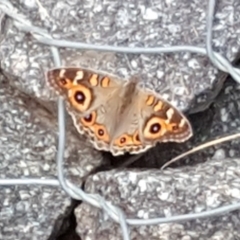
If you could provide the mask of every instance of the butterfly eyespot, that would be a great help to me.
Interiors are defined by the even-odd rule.
[[[133,144],[132,137],[126,134],[123,134],[123,135],[119,137],[114,141],[114,145],[118,146],[119,147],[123,147],[127,145],[131,145]]]
[[[92,101],[92,93],[90,89],[83,85],[79,85],[81,84],[78,85],[74,87],[69,89],[68,94],[69,99],[73,107],[82,112],[87,110],[89,107]]]
[[[85,126],[90,126],[94,124],[96,120],[96,112],[93,112],[81,118],[80,119],[81,123]]]
[[[58,85],[62,88],[67,89],[71,89],[73,86],[72,81],[67,78],[63,77],[59,77],[58,80]]]
[[[66,85],[67,84],[67,80],[63,78],[62,77],[59,81],[61,85]]]
[[[138,131],[137,130],[133,136],[133,142],[136,146],[137,145],[141,144],[141,142]]]
[[[74,96],[76,101],[81,104],[85,101],[85,96],[83,92],[79,91],[77,91]]]
[[[122,144],[126,142],[126,138],[125,137],[121,137],[123,138],[120,138],[120,143]]]
[[[172,127],[172,131],[178,131],[179,130],[179,126],[177,125],[173,125]]]
[[[159,123],[155,123],[151,125],[150,128],[150,132],[154,134],[157,133],[161,130],[161,125]]]
[[[92,120],[92,114],[90,114],[86,116],[85,115],[84,120],[87,122],[91,122]]]
[[[109,136],[107,131],[105,127],[101,125],[97,124],[95,124],[91,129],[93,130],[98,139],[102,140],[103,141],[108,143],[109,141]]]
[[[164,135],[167,130],[167,127],[165,122],[164,119],[157,117],[151,117],[146,123],[144,128],[143,133],[144,138],[149,139],[154,139],[159,138]]]
[[[105,132],[103,129],[99,129],[98,132],[99,137],[100,136],[104,136]]]

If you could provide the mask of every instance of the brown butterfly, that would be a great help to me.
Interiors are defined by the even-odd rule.
[[[116,77],[95,72],[94,71],[75,67],[63,67],[54,69],[47,71],[47,80],[51,87],[60,95],[65,98],[68,111],[72,118],[75,126],[80,134],[86,135],[96,149],[101,150],[109,151],[114,155],[120,155],[128,152],[132,154],[137,154],[143,152],[156,145],[157,142],[184,142],[192,136],[192,129],[190,124],[186,117],[168,102],[152,91],[143,89],[139,87],[138,82],[134,79],[127,81],[123,81]]]

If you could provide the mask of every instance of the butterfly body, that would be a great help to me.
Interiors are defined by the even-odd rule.
[[[75,126],[79,133],[86,136],[96,149],[109,151],[114,155],[120,155],[128,152],[134,154],[143,152],[152,147],[158,142],[165,142],[169,141],[182,142],[191,137],[192,133],[191,125],[185,117],[174,107],[155,93],[149,90],[142,89],[139,87],[137,79],[132,79],[128,81],[121,80],[114,76],[100,74],[90,70],[73,67],[71,68],[58,68],[48,71],[47,76],[47,80],[50,85],[57,93],[65,98],[67,105],[67,109],[73,120]]]

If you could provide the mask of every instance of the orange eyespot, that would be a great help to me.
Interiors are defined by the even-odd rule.
[[[167,126],[164,120],[158,117],[151,117],[146,123],[143,132],[144,138],[150,139],[154,139],[159,138],[164,135],[167,131]]]
[[[143,132],[144,138],[151,139],[156,139],[161,137],[167,132],[178,132],[179,130],[179,125],[176,123],[169,123],[165,120],[161,118],[157,117],[151,117],[146,123]]]
[[[179,125],[175,123],[172,123],[171,126],[171,131],[174,132],[178,132],[179,130]]]
[[[58,84],[61,88],[70,89],[74,86],[73,85],[71,80],[64,77],[60,78],[59,76],[58,80]]]
[[[141,143],[139,135],[139,133],[140,132],[136,131],[133,136],[132,140],[133,140],[134,145],[140,145]]]
[[[96,124],[94,124],[91,128],[93,132],[94,132],[96,137],[100,140],[105,141],[103,142],[109,143],[110,138],[106,128],[102,125]]]
[[[123,147],[127,145],[133,145],[133,142],[132,137],[126,134],[123,134],[114,141],[114,145],[117,145],[119,147]]]
[[[95,123],[96,119],[96,113],[95,111],[91,113],[90,114],[85,116],[81,118],[80,119],[81,123],[85,126],[89,126],[88,127],[93,125]]]
[[[78,85],[73,87],[74,88],[69,89],[68,94],[69,100],[73,106],[74,107],[78,110],[82,112],[87,110],[89,107],[92,101],[92,95],[91,90],[83,85],[79,85],[81,84]]]

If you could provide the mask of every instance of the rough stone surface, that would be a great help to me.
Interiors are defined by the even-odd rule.
[[[113,171],[105,173],[99,173],[88,179],[85,190],[90,193],[97,193],[112,203],[122,208],[128,219],[144,219],[173,216],[184,214],[197,213],[223,206],[229,204],[239,202],[240,198],[240,182],[239,159],[227,159],[215,160],[217,159],[191,167],[187,167],[179,169],[170,169],[163,172],[155,170],[141,172],[132,170],[119,172]],[[198,220],[187,221],[182,223],[172,223],[166,224],[135,227],[130,227],[130,239],[167,239],[171,240],[180,239],[238,239],[239,233],[240,215],[238,210],[231,213],[220,216]],[[78,224],[77,231],[82,239],[122,239],[121,230],[118,224],[112,222],[105,213],[85,203],[79,206],[75,211]]]
[[[56,178],[56,165],[55,160],[57,139],[56,130],[57,128],[55,119],[43,108],[28,96],[14,89],[1,79],[0,84],[0,133],[0,179],[35,178]],[[24,186],[5,186],[0,187],[0,239],[10,240],[17,239],[31,240],[36,239],[48,239],[51,233],[54,232],[54,226],[58,218],[64,215],[70,204],[70,199],[60,188],[34,185]],[[85,151],[78,151],[76,137],[72,136],[65,151],[66,165],[71,180],[80,186],[81,178],[93,168],[88,160],[89,152]],[[99,163],[99,157],[95,159],[95,164]],[[91,158],[95,155],[91,150]]]
[[[23,97],[14,90],[3,86],[1,81],[0,98],[0,103],[1,107],[0,120],[1,124],[0,147],[1,156],[0,177],[2,179],[10,178],[51,177],[55,175],[56,167],[54,159],[56,151],[55,146],[55,138],[51,129],[42,128],[40,121],[29,110],[29,98]],[[0,239],[43,239],[50,235],[53,229],[53,225],[59,216],[70,203],[69,198],[57,188],[36,186],[13,186],[11,187],[1,187],[0,194],[1,201],[0,206]]]
[[[36,1],[19,1],[15,0],[11,2],[16,9],[34,25],[50,31],[54,38],[103,45],[127,46],[138,47],[142,46],[147,47],[182,45],[191,45],[205,48],[206,25],[206,12],[208,1],[192,1],[190,5],[188,0],[159,2],[153,1],[147,5],[145,1],[120,2],[116,1],[80,1],[76,0],[67,2],[51,0],[45,1],[38,1],[42,6],[40,8]],[[132,55],[98,53],[91,51],[78,51],[74,50],[61,50],[63,64],[80,65],[90,67],[98,70],[107,71],[127,78],[136,73],[147,86],[154,89],[182,110],[197,109],[202,109],[213,95],[215,96],[216,85],[221,85],[225,75],[219,72],[209,61],[206,57],[196,54],[184,53],[149,55],[144,54],[138,55]],[[44,46],[33,41],[31,37],[14,26],[14,23],[10,20],[5,38],[1,44],[0,51],[5,58],[2,67],[5,72],[17,78],[12,83],[25,92],[45,101],[49,93],[44,86],[44,72],[52,65],[52,56],[48,46]],[[240,4],[238,0],[218,0],[214,24],[213,45],[214,49],[231,61],[235,59],[239,51],[240,23],[239,18]]]
[[[23,32],[15,22],[0,12],[0,62],[1,70],[6,76],[7,85],[0,81],[0,133],[0,178],[7,178],[56,176],[55,160],[57,139],[56,112],[56,98],[45,85],[44,73],[53,63],[50,49],[34,40],[31,35]],[[71,40],[97,44],[125,46],[143,46],[147,47],[183,45],[205,46],[205,20],[208,1],[166,1],[161,3],[154,1],[147,3],[143,1],[130,2],[110,1],[86,1],[72,0],[67,2],[50,0],[46,1],[20,1],[11,1],[16,11],[27,18],[34,25],[47,30],[53,34],[54,38]],[[204,155],[196,155],[187,159],[186,164],[193,159],[199,162],[198,166],[164,170],[163,174],[156,170],[143,171],[137,170],[100,173],[87,180],[86,191],[100,194],[121,207],[126,212],[128,217],[152,217],[174,215],[204,210],[239,201],[239,145],[239,141],[235,141],[230,144],[223,144],[210,150]],[[114,73],[125,78],[137,73],[148,87],[153,88],[182,110],[199,111],[204,109],[215,97],[222,85],[225,75],[221,73],[204,57],[197,54],[184,53],[161,55],[130,55],[61,49],[62,64],[67,65],[80,65]],[[1,187],[0,196],[3,200],[0,204],[0,239],[48,239],[59,216],[64,214],[70,203],[70,199],[58,188],[27,186]],[[239,211],[224,216],[198,221],[131,228],[132,239],[145,239],[150,236],[154,239],[165,236],[166,239],[236,239],[239,223]],[[239,51],[240,23],[239,19],[240,5],[239,0],[218,0],[214,26],[213,43],[214,49],[232,61],[236,58]],[[99,153],[91,148],[75,132],[70,121],[67,128],[67,144],[65,152],[67,176],[80,187],[82,177],[87,175],[102,159]],[[239,91],[239,87],[226,87],[226,95],[232,97],[231,101],[222,99],[223,105],[214,105],[216,112],[203,135],[202,128],[194,133],[196,139],[205,140],[212,136],[239,130],[239,95],[231,94],[233,90]],[[111,222],[97,210],[84,203],[80,205],[76,211],[78,222],[77,231],[83,239],[121,239],[119,226]],[[144,167],[149,166],[152,158],[146,154]],[[156,153],[155,159],[159,160]]]

